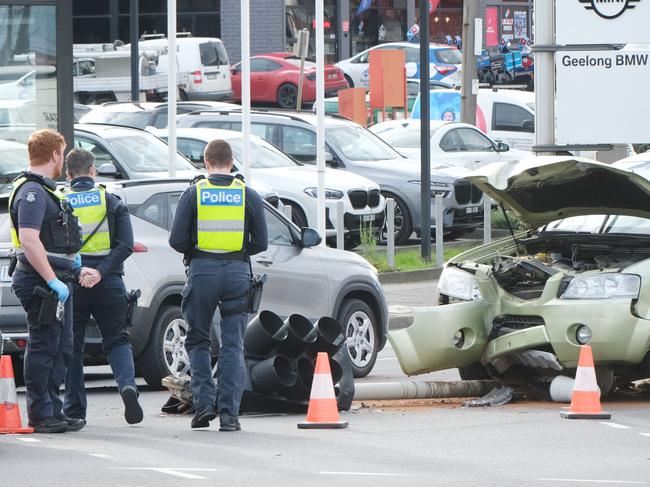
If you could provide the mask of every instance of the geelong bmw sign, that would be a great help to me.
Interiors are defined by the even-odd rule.
[[[641,0],[577,0],[588,10],[594,11],[596,14],[605,19],[614,19],[620,16],[628,10],[634,9]]]

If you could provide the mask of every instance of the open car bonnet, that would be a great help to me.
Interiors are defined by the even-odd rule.
[[[484,166],[466,178],[497,202],[501,203],[515,211],[525,223],[534,228],[556,220],[572,216],[595,214],[611,214],[636,216],[650,219],[650,181],[637,174],[587,159],[568,157],[550,157],[546,156],[527,159],[517,162],[499,162]]]

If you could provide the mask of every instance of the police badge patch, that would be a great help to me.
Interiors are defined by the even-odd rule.
[[[36,199],[36,193],[32,191],[28,192],[27,191],[25,198],[27,202],[31,203],[35,201]]]

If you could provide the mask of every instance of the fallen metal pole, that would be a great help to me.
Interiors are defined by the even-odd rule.
[[[397,382],[393,383],[355,383],[355,391],[354,400],[391,400],[414,399],[448,398],[481,397],[501,384],[496,380],[469,380],[463,381]]]

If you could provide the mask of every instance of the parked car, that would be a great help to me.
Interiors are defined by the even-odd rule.
[[[421,236],[420,162],[403,156],[371,132],[355,123],[341,117],[326,116],[326,162],[330,167],[348,170],[378,183],[384,196],[393,198],[396,202],[395,219],[395,238],[398,243],[405,243],[414,231]],[[252,132],[262,137],[301,162],[313,164],[316,158],[316,116],[310,112],[268,112],[256,111],[251,114]],[[443,225],[446,232],[458,236],[482,224],[482,193],[461,178],[453,167],[432,169],[431,178],[432,197],[439,193],[444,198]],[[211,111],[182,115],[178,121],[179,127],[208,127],[232,130],[241,130],[241,111]],[[425,234],[435,228],[435,201],[431,199],[431,228],[425,230]]]
[[[308,247],[302,243],[306,229],[300,230],[269,204],[265,203],[269,248],[251,259],[254,272],[268,275],[260,308],[270,310],[284,317],[297,312],[314,321],[323,316],[335,317],[344,326],[348,349],[357,377],[368,374],[385,343],[388,320],[387,306],[375,268],[357,254],[321,246]],[[131,211],[135,239],[134,254],[125,262],[125,281],[127,289],[141,289],[130,334],[138,369],[149,385],[159,387],[162,378],[172,373],[189,371],[189,360],[183,346],[187,328],[180,310],[181,294],[186,278],[181,256],[169,247],[167,240],[178,199],[190,182],[179,180],[118,181],[107,188],[118,195]],[[6,197],[0,200],[0,273],[2,333],[9,340],[4,351],[15,356],[13,362],[17,375],[22,369],[22,360],[27,336],[24,313],[11,289],[10,279],[7,274],[8,261],[7,253],[11,246]],[[104,363],[99,336],[95,327],[89,327],[86,334],[87,363]]]
[[[163,128],[168,127],[168,110],[167,103],[144,102],[140,103],[124,102],[110,102],[95,107],[80,119],[80,123],[96,123],[116,125],[140,129],[145,129],[146,127]],[[236,106],[225,102],[196,102],[182,101],[177,103],[177,115],[183,114],[198,110],[217,108],[232,108]]]
[[[532,148],[535,138],[535,94],[530,92],[512,89],[500,88],[502,89],[480,89],[477,102],[476,126],[494,140],[507,143],[511,148],[528,151]],[[430,95],[430,120],[445,120],[458,121],[460,117],[460,92],[455,90],[431,90]],[[412,119],[421,119],[419,94],[414,103],[411,115]]]
[[[275,55],[260,55],[251,57],[250,61],[251,77],[251,102],[260,102],[275,103],[281,108],[296,108],[300,73],[300,60],[296,57],[286,57],[282,58]],[[340,69],[331,65],[325,65],[325,96],[333,96],[341,89],[348,88],[348,83]],[[316,64],[305,60],[304,66],[303,81],[302,102],[307,103],[315,102],[316,96]],[[241,101],[241,63],[237,63],[231,70],[233,93],[233,100]]]
[[[369,53],[374,50],[401,50],[405,52],[407,78],[419,78],[420,48],[418,43],[406,42],[393,42],[376,45],[348,59],[339,62],[334,64],[344,72],[350,86],[369,88]],[[442,44],[431,43],[429,48],[430,74],[430,80],[443,81],[451,84],[455,87],[460,85],[462,78],[462,60],[461,53],[456,47]]]
[[[283,204],[291,206],[293,222],[300,228],[311,226],[315,228],[317,221],[317,170],[311,165],[302,165],[260,137],[252,136],[251,145],[251,175],[255,183],[259,179],[275,190]],[[340,200],[343,204],[345,235],[345,247],[354,248],[360,244],[362,229],[369,226],[376,230],[382,227],[384,218],[385,200],[380,194],[379,185],[364,177],[335,169],[327,168],[325,173],[326,221],[326,235],[335,244],[336,232],[336,205]],[[178,150],[184,155],[197,167],[204,167],[203,151],[209,142],[216,139],[223,139],[230,143],[234,153],[236,170],[242,173],[242,132],[204,128],[178,128],[177,133]],[[159,135],[166,141],[168,131],[160,131]]]
[[[511,150],[507,144],[502,142],[496,142],[484,134],[473,125],[456,122],[430,121],[430,160],[437,163],[442,162],[472,170],[493,162],[502,161],[517,161],[532,157],[533,153],[517,150]],[[373,125],[369,129],[405,156],[419,159],[421,153],[420,140],[421,123],[419,119],[407,119],[405,120],[392,120]]]
[[[224,101],[231,99],[232,95],[232,90],[229,61],[226,49],[222,41],[218,38],[198,37],[180,37],[176,38],[177,50],[177,71],[179,75],[189,74],[189,81],[184,89],[180,89],[179,93],[182,100],[201,100]],[[145,39],[139,41],[139,50],[158,50],[159,55],[157,72],[167,74],[169,63],[167,50],[169,41],[162,34],[155,38],[150,35]],[[123,49],[130,50],[130,44],[126,44]]]
[[[546,387],[558,375],[575,376],[580,347],[588,343],[592,347],[600,389],[606,394],[620,383],[650,376],[650,182],[648,165],[638,174],[586,159],[566,157],[540,157],[518,162],[493,163],[474,173],[468,179],[496,201],[508,206],[532,229],[468,251],[453,258],[446,264],[438,283],[440,306],[415,311],[415,322],[408,328],[390,333],[389,338],[404,371],[410,375],[458,366],[463,380],[495,376],[507,382],[525,382]]]

